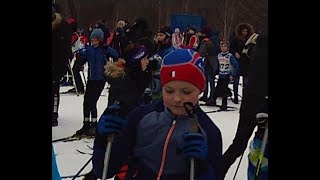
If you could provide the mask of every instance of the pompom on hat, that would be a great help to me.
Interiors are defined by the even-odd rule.
[[[200,91],[201,92],[204,90],[205,86],[205,79],[203,67],[203,61],[201,57],[196,51],[189,49],[178,49],[171,52],[164,57],[161,67],[160,73],[160,77],[161,87],[162,87],[167,83],[174,80],[179,80],[188,82],[196,86]]]

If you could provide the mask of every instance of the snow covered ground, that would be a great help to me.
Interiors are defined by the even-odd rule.
[[[77,151],[77,149],[84,152],[92,153],[92,150],[88,146],[93,147],[93,140],[79,140],[81,141],[65,142],[57,142],[53,143],[58,167],[61,177],[75,175],[90,158],[90,155],[82,154]],[[76,131],[81,128],[83,119],[82,115],[83,95],[76,96],[76,94],[69,94],[61,94],[60,98],[59,117],[58,119],[59,125],[55,127],[52,127],[52,140],[61,138],[73,135]],[[208,113],[209,116],[215,124],[219,127],[222,134],[223,144],[223,153],[229,147],[235,135],[239,118],[239,109],[241,101],[239,97],[239,104],[235,104],[230,100],[228,100],[228,106],[234,106],[239,108],[235,111]],[[236,180],[247,180],[247,171],[248,161],[247,157],[248,153],[248,147],[245,152],[236,177]],[[108,90],[106,87],[103,91],[97,104],[98,112],[98,119],[107,105],[107,100]],[[240,159],[240,156],[231,167],[226,175],[225,180],[232,180]],[[201,108],[206,112],[218,109],[217,107],[202,106]],[[81,174],[89,172],[92,168],[91,161],[87,167],[83,170]],[[63,92],[73,87],[61,87],[60,91]],[[221,104],[221,99],[217,99],[217,104]],[[73,178],[63,178],[67,180],[71,180]],[[78,180],[83,179],[80,177],[75,179]],[[240,95],[242,88],[239,87]],[[232,88],[231,84],[229,88]]]

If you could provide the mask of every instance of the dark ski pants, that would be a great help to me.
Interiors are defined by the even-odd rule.
[[[238,75],[234,77],[233,82],[233,86],[234,98],[238,98],[238,91],[239,83],[240,75]],[[242,94],[244,94],[245,88],[247,84],[248,80],[248,76],[246,75],[241,77],[243,77],[243,78]]]
[[[206,81],[205,88],[203,95],[203,96],[207,98],[209,90],[208,85],[210,86],[210,93],[209,98],[212,98],[214,94],[215,88],[215,74],[211,74],[210,72],[205,72]]]
[[[83,67],[86,61],[85,60],[81,58],[77,58],[75,61],[75,62],[72,69],[74,77],[74,81],[77,88],[78,92],[84,92],[84,86],[83,82],[81,78],[80,71],[83,71]]]
[[[87,87],[84,96],[83,108],[84,118],[90,118],[90,114],[91,114],[91,118],[97,118],[97,102],[104,88],[106,81],[102,80],[88,80],[87,85]]]
[[[228,86],[229,82],[230,82],[229,77],[221,78],[220,76],[217,83],[217,87],[216,85],[214,95],[213,97],[214,101],[219,97],[223,98],[222,99],[222,106],[226,107],[227,105],[227,98],[230,96],[232,96],[232,94]]]

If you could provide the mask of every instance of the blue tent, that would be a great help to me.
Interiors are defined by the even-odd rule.
[[[183,32],[187,26],[194,26],[199,30],[200,30],[206,25],[206,21],[202,16],[190,15],[178,14],[174,14],[170,16],[170,27],[173,31],[175,28],[179,28],[181,33],[182,32]]]

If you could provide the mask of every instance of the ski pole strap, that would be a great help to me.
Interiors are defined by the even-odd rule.
[[[186,102],[183,104],[186,111],[190,118],[193,118],[195,116],[193,115],[195,110],[194,111],[195,108],[191,102]]]
[[[194,105],[190,102],[186,102],[183,104],[187,113],[192,120],[191,122],[192,122],[190,130],[193,133],[197,133],[198,131],[198,121],[197,116],[195,112],[195,106],[192,106]]]

